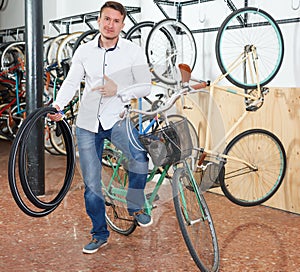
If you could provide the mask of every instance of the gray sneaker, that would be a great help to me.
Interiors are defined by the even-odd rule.
[[[145,211],[141,210],[136,212],[135,213],[134,211],[133,216],[137,222],[140,227],[146,227],[150,226],[153,222],[152,217],[144,212]]]
[[[83,248],[83,253],[91,254],[97,252],[99,248],[103,247],[107,245],[107,240],[103,241],[105,240],[98,240],[94,238],[93,237],[92,241]]]

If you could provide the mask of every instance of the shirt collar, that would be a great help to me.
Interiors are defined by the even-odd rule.
[[[102,48],[100,44],[100,40],[99,39],[101,34],[99,33],[93,40],[93,41],[95,47],[100,47],[98,48],[105,49],[103,48]],[[115,46],[116,47],[110,48],[111,50],[112,51],[117,48],[121,48],[120,47],[122,44],[122,39],[120,36],[117,43]]]

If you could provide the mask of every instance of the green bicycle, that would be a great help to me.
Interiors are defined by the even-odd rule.
[[[143,120],[143,128],[140,136],[140,140],[151,156],[154,167],[149,171],[146,188],[151,181],[155,184],[151,193],[145,195],[145,204],[144,209],[146,213],[151,214],[155,201],[158,197],[158,193],[166,177],[171,177],[172,191],[173,201],[177,218],[184,240],[193,259],[196,264],[201,271],[218,271],[219,265],[219,251],[216,233],[211,215],[201,190],[193,175],[194,152],[193,147],[197,145],[197,134],[192,124],[184,117],[176,114],[168,116],[164,113],[173,106],[176,101],[181,95],[181,93],[175,93],[165,101],[164,105],[155,111],[144,111],[130,108],[126,108],[125,121],[130,124],[129,120],[132,113],[137,113],[149,117]],[[106,220],[111,229],[123,235],[130,235],[136,229],[137,223],[133,217],[128,214],[127,208],[126,197],[128,186],[128,177],[126,169],[126,159],[121,152],[107,142],[103,152],[102,183],[102,188],[106,206]],[[165,154],[165,156],[156,156],[159,154]],[[163,141],[166,144],[160,145]]]

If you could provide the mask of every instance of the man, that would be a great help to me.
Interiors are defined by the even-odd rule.
[[[100,34],[93,40],[80,46],[76,51],[73,57],[69,73],[62,85],[54,104],[59,112],[74,96],[82,79],[85,78],[85,86],[76,123],[76,136],[78,145],[80,164],[85,186],[84,196],[87,213],[92,222],[92,240],[83,249],[83,253],[94,253],[101,247],[106,245],[109,235],[105,219],[105,204],[100,185],[101,175],[101,162],[104,139],[108,139],[125,154],[129,161],[128,173],[129,179],[129,186],[127,198],[128,213],[134,217],[140,226],[149,226],[152,222],[152,218],[143,211],[144,201],[144,191],[148,169],[148,160],[146,152],[137,150],[128,139],[125,122],[121,120],[120,114],[123,110],[125,102],[133,98],[148,96],[151,87],[128,88],[126,92],[120,92],[124,88],[137,83],[151,83],[151,76],[143,50],[135,44],[120,37],[120,33],[124,26],[124,20],[126,16],[126,9],[120,3],[113,1],[108,1],[101,7],[98,22]],[[59,113],[51,116],[52,120],[57,121],[63,116]],[[134,134],[138,141],[138,133],[134,130]]]

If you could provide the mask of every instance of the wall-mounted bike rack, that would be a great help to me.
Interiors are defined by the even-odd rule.
[[[51,20],[50,23],[56,30],[60,34],[62,24],[66,29],[65,33],[69,33],[69,29],[71,24],[86,24],[90,29],[94,29],[94,26],[90,23],[97,20],[99,14],[99,10],[95,12],[93,12],[70,16],[55,20]],[[164,9],[163,6],[172,6],[176,7],[176,19],[181,21],[182,17],[182,8],[185,6],[193,5],[201,3],[213,2],[218,0],[193,0],[181,1],[157,0],[153,0],[159,9],[166,18],[171,18]],[[3,37],[9,36],[16,40],[24,41],[25,26],[7,29],[0,30],[0,43],[4,42],[3,41]],[[125,6],[127,11],[127,15],[130,20],[133,24],[137,24],[137,22],[133,15],[133,14],[141,12],[141,7],[137,7]],[[296,23],[300,23],[300,17],[294,17],[296,18],[281,19],[275,20],[279,24]],[[191,30],[192,34],[197,33],[213,32],[218,31],[219,27],[212,27],[210,28],[203,28],[199,29]],[[232,0],[224,0],[230,10],[233,11],[237,9],[235,5]],[[248,0],[244,0],[244,6],[247,7],[248,5]]]
[[[176,19],[180,21],[181,21],[182,17],[182,8],[185,6],[209,2],[214,2],[218,0],[192,0],[177,2],[179,1],[158,0],[153,0],[153,1],[157,6],[166,18],[170,18],[169,16],[162,7],[163,5],[172,6],[176,7],[177,10],[176,15]],[[275,21],[279,24],[295,23],[299,23],[300,21],[300,17],[295,17],[297,18],[281,19]],[[213,27],[209,28],[206,28],[191,30],[192,33],[198,33],[213,32],[218,31],[219,27]],[[233,2],[232,0],[224,0],[224,1],[227,5],[230,11],[234,11],[238,9],[237,8]],[[248,0],[244,0],[244,7],[248,7]]]
[[[12,38],[16,41],[22,41],[24,40],[25,26],[20,26],[22,27],[17,27],[8,29],[0,30],[0,43],[3,42],[3,37],[7,37],[8,36]]]
[[[55,20],[51,20],[50,23],[55,29],[56,31],[60,33],[61,31],[60,27],[65,25],[66,29],[65,33],[69,33],[69,29],[70,25],[75,24],[86,24],[90,29],[94,29],[94,26],[90,23],[97,21],[98,15],[99,15],[99,11],[95,11],[97,12],[93,12],[76,15],[70,16]],[[133,14],[141,12],[141,8],[139,7],[135,7],[125,6],[127,13],[127,17],[135,24],[137,23],[136,19],[133,16]]]

